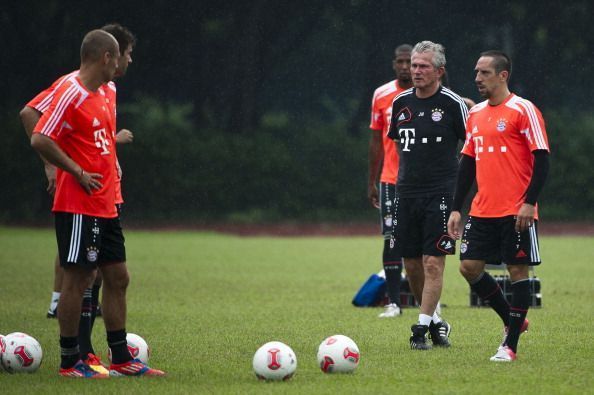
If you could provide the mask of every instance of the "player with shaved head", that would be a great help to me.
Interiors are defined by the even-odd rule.
[[[79,72],[70,74],[55,91],[50,105],[35,127],[31,139],[31,146],[50,163],[57,167],[55,196],[53,206],[60,263],[64,269],[64,275],[58,317],[60,332],[61,361],[59,374],[66,377],[99,378],[108,376],[92,370],[80,357],[78,334],[83,292],[91,284],[97,267],[101,272],[104,280],[103,303],[103,316],[112,357],[109,376],[164,375],[162,371],[150,368],[140,361],[133,359],[127,347],[126,336],[126,290],[129,282],[124,239],[115,204],[117,178],[115,144],[115,106],[107,101],[109,94],[102,88],[116,76],[120,51],[117,40],[110,34],[102,30],[93,30],[85,35],[80,49],[81,61]]]

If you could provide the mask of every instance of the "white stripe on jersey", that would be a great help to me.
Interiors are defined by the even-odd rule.
[[[53,91],[49,94],[39,103],[35,109],[43,113],[48,109],[53,99],[55,91],[67,80],[72,76],[74,76],[78,75],[79,71],[77,70],[69,74],[65,75],[59,83],[54,87]]]
[[[48,136],[52,134],[56,125],[63,117],[65,111],[68,106],[74,99],[78,91],[77,86],[70,86],[64,93],[60,98],[58,102],[54,111],[41,131],[41,133]]]
[[[73,222],[71,234],[70,246],[68,255],[67,262],[75,263],[77,259],[79,252],[80,243],[82,227],[82,214],[73,214]]]
[[[393,103],[398,99],[401,97],[406,96],[412,94],[413,90],[413,88],[410,88],[406,90],[395,96],[394,100],[393,98]]]
[[[535,226],[534,225],[529,228],[530,241],[531,249],[531,262],[540,262],[539,247],[536,232]]]
[[[459,104],[461,111],[462,117],[464,122],[464,126],[466,126],[466,122],[468,117],[468,108],[466,104],[462,98],[458,95],[449,89],[444,87],[442,87],[441,93],[442,93],[450,97],[455,100]]]
[[[538,117],[534,108],[534,105],[529,101],[518,97],[518,104],[523,108],[529,119],[531,129],[534,137],[537,144],[537,149],[543,149],[548,150],[548,148],[543,134],[542,129],[538,121]]]

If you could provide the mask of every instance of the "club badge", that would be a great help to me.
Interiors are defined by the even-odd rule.
[[[430,110],[432,111],[431,117],[434,122],[439,122],[443,117],[444,111],[438,108]]]
[[[96,247],[92,246],[87,248],[87,261],[90,262],[96,262],[98,258],[99,251]]]
[[[501,132],[505,131],[507,122],[505,118],[502,118],[498,120],[497,125],[496,127],[497,131]]]

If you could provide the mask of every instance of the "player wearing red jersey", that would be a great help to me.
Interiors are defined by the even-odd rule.
[[[460,252],[461,263],[460,271],[475,292],[489,303],[504,323],[504,339],[491,361],[512,361],[516,359],[519,336],[529,326],[526,317],[530,302],[529,266],[540,264],[537,230],[537,199],[546,179],[549,167],[549,146],[543,118],[539,110],[529,101],[510,92],[508,85],[511,72],[511,59],[502,51],[488,51],[482,53],[475,67],[476,75],[475,81],[482,96],[488,99],[472,108],[467,124],[466,139],[459,167],[457,185],[452,212],[448,222],[448,233],[455,239],[462,238]],[[512,283],[512,298],[511,305],[507,302],[495,280],[484,270],[486,262],[501,259],[506,263]],[[462,237],[460,233],[461,217],[460,210],[466,194],[476,179],[478,191],[473,200],[468,219]]]
[[[393,99],[397,95],[412,86],[410,70],[410,63],[412,47],[408,44],[402,44],[395,49],[395,57],[391,64],[396,75],[396,79],[385,84],[376,89],[373,96],[370,128],[372,132],[369,143],[369,162],[368,197],[373,207],[380,209],[381,227],[384,240],[382,259],[389,299],[389,303],[379,317],[390,318],[401,315],[400,302],[400,288],[402,268],[402,258],[391,253],[393,250],[389,248],[389,241],[392,229],[393,211],[393,205],[398,167],[398,156],[394,142],[387,135],[389,129]],[[377,186],[379,180],[379,192]]]
[[[78,342],[77,338],[83,293],[90,283],[97,266],[101,270],[105,284],[103,298],[104,317],[108,344],[112,353],[112,364],[109,371],[110,376],[133,375],[164,375],[161,371],[155,370],[132,358],[126,344],[126,291],[129,281],[129,275],[125,264],[126,258],[124,240],[115,204],[116,163],[115,148],[115,115],[110,109],[101,87],[113,79],[118,66],[119,46],[113,35],[101,30],[93,30],[86,35],[81,46],[81,65],[78,75],[70,77],[56,90],[50,106],[35,127],[31,140],[32,147],[49,162],[57,167],[56,188],[53,207],[60,260],[64,273],[59,315],[61,358],[60,375],[68,377],[81,377],[96,378],[105,376],[94,371],[80,359]]]
[[[100,360],[95,354],[91,340],[91,334],[98,307],[99,290],[101,285],[101,277],[99,272],[93,286],[84,292],[79,332],[79,340],[81,359],[89,364],[94,370],[105,373],[106,371]],[[78,75],[78,70],[61,77],[48,88],[40,93],[21,110],[20,115],[27,134],[30,138],[35,125],[39,120],[42,114],[48,110],[55,92],[69,77]],[[114,77],[118,78],[125,75],[128,67],[132,60],[131,55],[136,39],[128,29],[116,23],[104,25],[101,29],[113,35],[118,42],[120,49],[120,55],[118,59],[118,68]],[[51,297],[50,306],[47,314],[47,318],[57,318],[57,305],[59,300],[62,283],[63,270],[60,265],[59,256],[57,253],[55,260],[54,290]],[[101,90],[105,95],[106,100],[115,119],[116,111],[116,87],[112,81],[102,86]],[[55,180],[56,168],[43,158],[48,182],[48,191],[52,197],[55,189]],[[126,129],[121,129],[116,136],[116,144],[132,143],[133,133]],[[123,201],[121,193],[121,170],[118,165],[118,176],[116,184],[116,204],[120,206]]]

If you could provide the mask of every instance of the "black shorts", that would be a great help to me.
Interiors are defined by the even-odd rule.
[[[523,232],[515,232],[516,216],[510,216],[495,218],[481,218],[469,216],[464,229],[460,249],[460,260],[484,260],[491,264],[498,261],[510,265],[518,264],[539,265],[540,259],[537,232],[537,221],[527,230]]]
[[[55,216],[55,225],[60,261],[60,265],[64,267],[74,265],[79,265],[84,267],[93,268],[105,263],[126,262],[125,241],[120,223],[119,217],[113,218],[103,218],[71,213],[57,212]]]
[[[392,233],[393,223],[393,217],[395,193],[395,184],[385,183],[380,183],[379,196],[380,204],[381,226],[381,230],[385,240],[390,239]]]
[[[447,223],[451,211],[452,195],[434,195],[429,197],[395,197],[393,232],[390,246],[395,250],[395,254],[407,258],[421,257],[422,255],[439,256],[455,254],[455,240],[448,236],[447,229]]]

